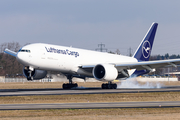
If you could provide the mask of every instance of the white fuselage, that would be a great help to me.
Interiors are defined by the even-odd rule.
[[[93,65],[106,63],[111,64],[120,63],[137,62],[137,59],[131,57],[120,55],[105,53],[94,51],[80,49],[55,45],[48,44],[36,43],[37,44],[32,44],[24,46],[21,50],[29,50],[29,52],[18,52],[17,57],[16,57],[19,62],[25,66],[30,66],[36,69],[47,70],[59,71],[65,73],[82,74],[92,76],[92,73],[88,73],[84,71],[80,70],[79,66],[86,65]]]

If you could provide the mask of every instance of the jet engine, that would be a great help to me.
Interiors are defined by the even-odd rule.
[[[23,71],[24,76],[28,79],[26,80],[38,80],[43,78],[46,77],[47,73],[47,71],[41,70],[37,70],[35,69],[32,71],[29,70],[24,68]]]
[[[118,75],[118,71],[117,70],[114,66],[115,65],[107,64],[100,64],[96,65],[93,69],[93,74],[94,78],[98,79],[96,80],[105,81],[111,81],[116,79]]]

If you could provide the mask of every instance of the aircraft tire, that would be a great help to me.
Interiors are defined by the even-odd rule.
[[[117,84],[116,83],[112,84],[105,84],[103,83],[101,87],[103,89],[116,89],[117,88]]]
[[[103,83],[101,87],[102,89],[106,89],[106,84]]]
[[[63,84],[62,87],[64,89],[71,89],[75,87],[78,87],[78,84],[77,83],[73,84],[65,83],[67,84]]]
[[[117,89],[117,84],[115,84],[117,83],[113,84],[113,89]]]

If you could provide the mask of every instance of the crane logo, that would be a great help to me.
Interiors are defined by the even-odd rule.
[[[149,41],[148,40],[144,41],[144,42],[142,46],[142,51],[144,58],[148,58],[150,56],[151,50],[151,45]]]

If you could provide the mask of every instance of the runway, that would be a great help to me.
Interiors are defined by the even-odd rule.
[[[113,108],[156,108],[173,107],[180,107],[180,101],[162,101],[160,102],[114,102],[96,103],[60,103],[42,104],[0,104],[0,110],[27,110],[44,109],[96,109]]]
[[[8,89],[0,90],[0,96],[22,96],[39,95],[60,95],[77,94],[104,94],[121,93],[138,93],[155,92],[180,92],[180,86],[169,86],[162,88],[146,89],[108,89],[92,88],[81,88],[68,90],[58,89],[48,88],[50,89]]]
[[[90,109],[117,108],[157,108],[162,107],[160,108],[167,107],[180,107],[180,101],[159,101],[153,102],[149,101],[147,102],[106,102],[92,103],[88,102],[84,103],[52,103],[44,104],[46,103],[40,104],[0,104],[0,110],[22,110],[41,109]],[[48,89],[1,89],[0,92],[0,96],[22,96],[41,95],[60,95],[79,94],[103,94],[122,93],[139,93],[158,92],[180,92],[180,86],[165,86],[167,87],[156,89],[158,88],[152,89],[110,89],[90,88],[79,88],[68,90],[50,88]]]

